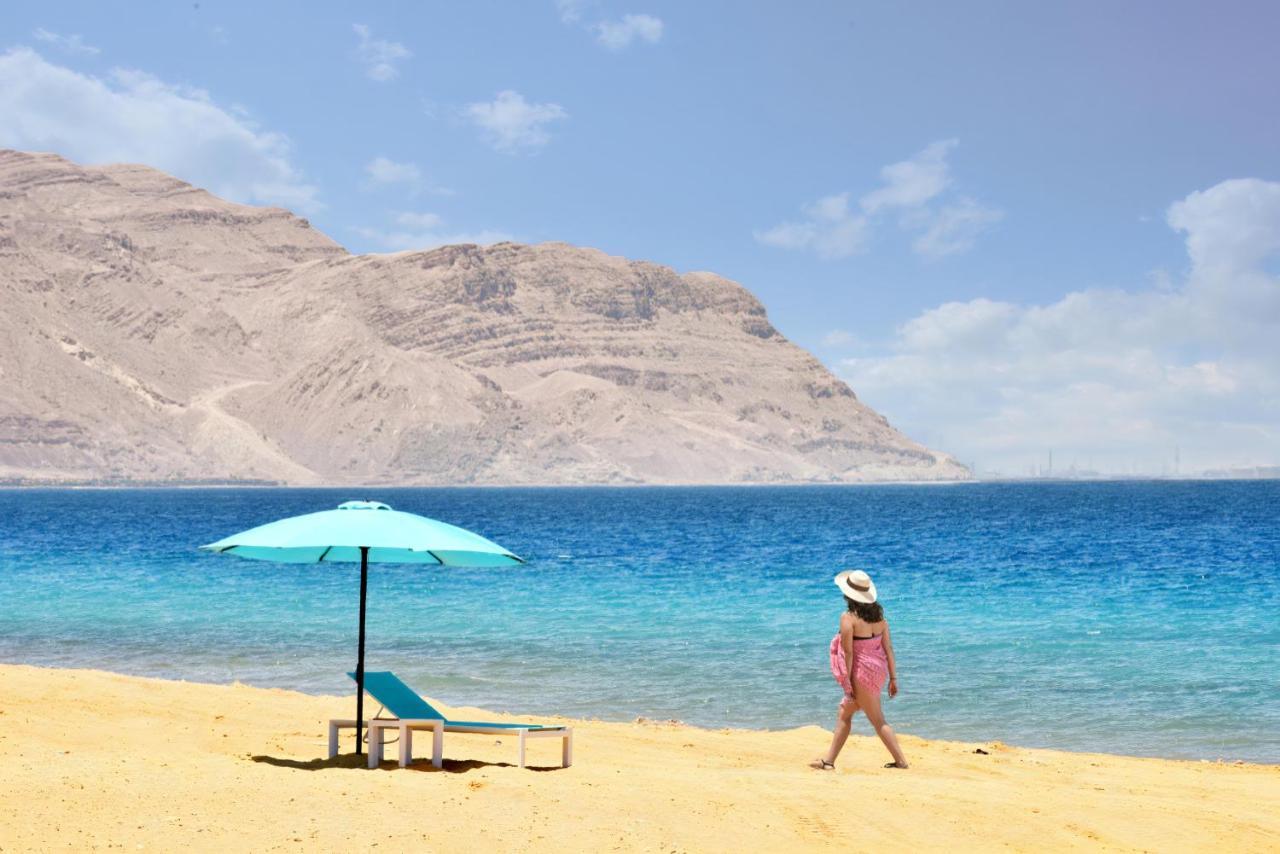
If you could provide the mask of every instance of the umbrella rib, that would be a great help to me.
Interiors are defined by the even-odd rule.
[[[445,565],[444,561],[432,550],[427,550],[427,553],[431,555],[441,566]]]
[[[325,548],[325,549],[319,557],[317,562],[323,562],[325,558],[332,549],[332,545]]]

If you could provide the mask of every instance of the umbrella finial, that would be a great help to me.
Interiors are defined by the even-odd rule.
[[[353,500],[344,502],[338,506],[338,510],[392,510],[390,506],[381,502],[369,500]]]

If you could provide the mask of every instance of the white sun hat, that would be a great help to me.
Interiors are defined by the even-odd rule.
[[[834,579],[835,584],[845,596],[857,602],[868,604],[876,602],[877,598],[876,588],[870,577],[864,570],[849,570],[839,573]]]

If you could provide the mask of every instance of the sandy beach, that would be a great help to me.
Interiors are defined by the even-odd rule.
[[[532,742],[528,769],[517,768],[515,740],[456,735],[447,737],[442,771],[421,760],[409,769],[366,770],[346,740],[343,756],[326,760],[326,719],[351,715],[351,697],[316,697],[288,691],[164,681],[97,672],[2,665],[0,683],[0,850],[281,850],[473,850],[710,851],[902,848],[925,849],[1014,849],[1273,850],[1280,846],[1280,767],[1145,759],[902,738],[913,767],[907,772],[883,769],[884,751],[869,735],[854,735],[835,774],[808,770],[804,762],[821,751],[829,734],[816,726],[781,732],[699,729],[671,723],[576,721],[575,765],[558,769],[558,741]],[[449,714],[491,714],[445,706]]]

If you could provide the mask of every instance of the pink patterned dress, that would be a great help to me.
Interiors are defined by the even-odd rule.
[[[887,660],[883,646],[883,634],[867,638],[853,638],[855,658],[854,679],[867,690],[877,693],[881,691],[887,676]],[[845,692],[844,703],[853,702],[854,692],[849,680],[849,667],[838,632],[830,643],[830,663],[833,676]]]

